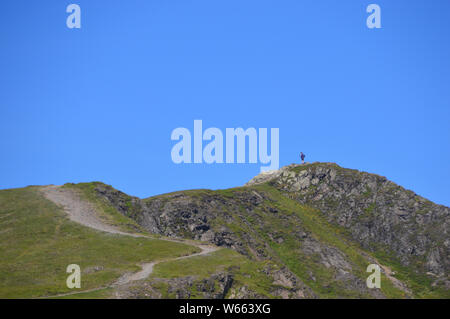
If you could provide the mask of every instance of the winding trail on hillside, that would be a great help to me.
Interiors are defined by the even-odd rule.
[[[190,255],[160,260],[149,263],[145,263],[141,264],[142,270],[135,273],[126,273],[113,283],[109,285],[88,290],[67,293],[50,296],[44,298],[60,297],[96,291],[119,286],[124,285],[133,281],[141,280],[146,278],[152,274],[154,266],[159,263],[178,260],[185,259],[208,254],[219,249],[219,247],[211,245],[197,243],[193,241],[180,239],[154,238],[149,236],[124,232],[111,225],[105,223],[99,216],[94,204],[84,200],[75,191],[59,186],[50,185],[42,188],[42,192],[46,198],[63,208],[68,215],[69,219],[82,225],[99,231],[138,238],[145,238],[153,240],[162,240],[170,242],[186,244],[199,248],[202,251]]]

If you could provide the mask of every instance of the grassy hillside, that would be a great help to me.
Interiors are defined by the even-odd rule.
[[[110,284],[125,272],[139,270],[138,264],[164,258],[186,255],[198,251],[197,247],[153,239],[135,238],[98,232],[71,222],[63,211],[54,204],[43,197],[38,187],[28,187],[23,189],[1,190],[0,196],[0,298],[24,298],[48,296],[74,291],[66,287],[66,267],[70,264],[78,264],[82,271],[82,291]]]
[[[409,264],[394,250],[409,244],[394,237],[405,231],[402,222],[407,217],[414,232],[408,233],[412,242],[427,235],[428,231],[445,220],[445,208],[438,207],[401,189],[391,192],[392,185],[381,177],[323,164],[313,164],[287,170],[279,179],[227,190],[189,190],[160,195],[143,200],[130,196],[100,182],[76,184],[67,184],[62,188],[78,193],[81,199],[94,204],[103,222],[130,233],[152,232],[154,239],[135,238],[98,232],[70,221],[62,210],[43,196],[38,187],[0,191],[0,298],[53,296],[60,293],[71,292],[65,285],[67,264],[76,263],[82,267],[82,291],[100,287],[105,289],[81,293],[68,298],[107,298],[115,295],[124,298],[437,298],[450,298],[449,291],[442,280],[436,280],[424,271],[425,263],[408,258]],[[198,252],[197,247],[161,240],[162,236],[179,237],[195,241],[209,242],[222,248],[208,255],[161,262],[155,265],[154,271],[147,279],[112,288],[107,286],[124,273],[139,271],[139,263],[169,259]],[[378,244],[376,231],[373,241],[366,243],[358,237],[380,220],[386,225],[395,230],[386,234],[390,245],[382,246]],[[381,289],[367,289],[367,266],[374,263],[384,266],[389,275],[382,274]],[[392,210],[395,205],[415,209],[398,222]],[[416,212],[440,218],[416,227]],[[350,226],[339,224],[338,218],[350,213]],[[443,235],[434,231],[431,238],[442,239]],[[328,172],[330,167],[338,170],[336,177]],[[357,202],[359,207],[342,206]],[[327,180],[328,173],[334,180]],[[350,192],[354,198],[347,197]]]

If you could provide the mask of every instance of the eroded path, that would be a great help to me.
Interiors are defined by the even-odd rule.
[[[124,232],[111,225],[106,224],[99,216],[95,207],[93,204],[82,199],[75,191],[59,186],[53,186],[42,187],[42,191],[45,197],[64,209],[71,220],[87,227],[101,231],[125,236],[147,238],[155,240],[155,238],[143,235]],[[96,288],[87,290],[49,296],[47,297],[59,297],[90,292],[105,289],[111,287],[115,287],[126,284],[130,282],[145,279],[152,273],[155,265],[164,262],[190,258],[197,256],[206,255],[219,249],[220,248],[212,245],[202,244],[188,240],[161,238],[157,238],[157,240],[163,240],[171,242],[182,243],[197,247],[202,250],[200,252],[185,256],[167,259],[141,264],[142,270],[135,273],[127,273],[123,275],[115,282],[109,286]]]

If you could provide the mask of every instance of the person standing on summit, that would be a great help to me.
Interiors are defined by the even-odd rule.
[[[304,161],[305,157],[305,153],[304,155],[302,151],[300,155],[300,157],[303,165],[305,162]]]

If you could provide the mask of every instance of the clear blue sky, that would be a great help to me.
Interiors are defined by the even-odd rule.
[[[407,1],[313,0],[249,1],[169,0],[113,1],[96,0],[48,1],[2,0],[0,11],[0,189],[37,184],[62,184],[67,182],[102,181],[130,194],[143,197],[176,190],[196,188],[224,188],[242,185],[259,172],[260,164],[173,164],[170,154],[174,142],[170,140],[171,131],[178,127],[192,128],[194,119],[202,119],[204,127],[280,128],[280,165],[299,162],[298,153],[303,150],[309,161],[336,162],[342,166],[380,174],[438,203],[450,206],[450,1],[411,0]],[[82,29],[73,31],[66,27],[66,6],[71,3],[80,4],[82,11]],[[371,3],[380,4],[382,11],[382,30],[371,30],[366,27],[366,6]]]

